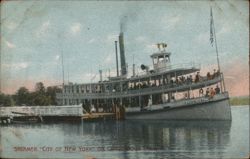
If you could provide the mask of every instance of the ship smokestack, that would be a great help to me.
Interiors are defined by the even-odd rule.
[[[119,40],[120,54],[121,69],[121,74],[122,76],[127,74],[127,70],[126,66],[125,55],[124,42],[123,33],[122,31],[119,35]]]
[[[115,41],[115,46],[116,60],[116,64],[117,74],[117,78],[119,76],[119,72],[118,59],[117,46],[117,41]]]

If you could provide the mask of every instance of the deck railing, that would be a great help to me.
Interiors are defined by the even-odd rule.
[[[159,68],[157,71],[160,72],[171,70],[182,69],[199,69],[201,68],[201,64],[192,62],[188,62],[190,63],[184,63],[176,64],[168,65],[164,67]],[[139,67],[138,71],[137,76],[146,75],[147,73],[148,72],[141,70]]]
[[[82,106],[80,105],[73,105],[69,106],[22,106],[4,107],[0,107],[0,117],[7,116],[27,116],[32,115],[37,116],[35,115],[53,116],[81,116],[83,111],[82,110]]]
[[[93,93],[66,93],[62,94],[62,93],[57,94],[57,98],[62,99],[94,99],[98,98],[102,99],[109,98],[114,98],[127,97],[143,95],[158,93],[160,93],[165,92],[163,93],[178,91],[182,91],[190,89],[194,89],[211,85],[217,83],[221,80],[220,76],[217,76],[212,79],[208,79],[205,77],[201,78],[200,81],[195,83],[195,82],[179,84],[175,83],[171,84],[167,84],[158,86],[150,86],[146,88],[142,88],[133,90],[128,90],[121,92],[113,92]]]
[[[146,107],[142,109],[157,110],[167,108],[172,109],[170,108],[175,108],[180,107],[193,105],[198,104],[214,101],[222,100],[224,99],[228,99],[229,97],[228,92],[225,92],[217,94],[215,96],[211,97],[202,96],[200,97],[186,99],[172,100],[174,101],[167,102],[160,104],[150,106],[152,107]],[[127,107],[126,110],[126,112],[137,112],[141,110],[141,108],[139,107]]]

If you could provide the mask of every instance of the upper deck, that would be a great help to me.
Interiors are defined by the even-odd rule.
[[[144,95],[148,95],[160,93],[176,92],[178,91],[179,92],[191,89],[195,89],[215,84],[221,81],[221,75],[220,75],[210,79],[207,79],[207,77],[201,77],[199,81],[197,82],[194,81],[190,82],[180,83],[176,83],[176,81],[172,83],[156,85],[148,86],[140,85],[139,87],[135,88],[131,88],[124,90],[126,89],[119,91],[105,91],[101,92],[99,91],[85,92],[87,93],[76,92],[70,93],[72,92],[58,93],[56,98],[61,99],[66,98],[75,99],[100,99],[119,98],[123,98],[137,96]]]
[[[142,72],[136,76],[132,76],[131,78],[115,78],[111,80],[107,81],[104,81],[96,83],[74,84],[72,84],[64,85],[63,93],[66,95],[67,94],[82,94],[86,95],[94,93],[105,93],[112,92],[116,89],[116,92],[125,91],[130,89],[130,87],[136,88],[135,86],[140,84],[147,83],[147,85],[160,85],[160,81],[162,83],[170,83],[171,79],[180,76],[196,72],[200,70],[199,65],[192,63],[188,63],[186,64],[175,65],[167,66],[169,67],[165,69],[165,71],[151,73],[149,72]]]
[[[199,71],[200,71],[200,64],[192,63],[181,63],[183,64],[178,64],[165,66],[159,69],[158,72],[150,72],[145,71],[141,72],[137,75],[127,79],[125,80],[130,81],[142,81],[146,79],[151,79],[158,78],[164,76],[169,76],[170,78],[174,77],[188,74],[193,73]]]

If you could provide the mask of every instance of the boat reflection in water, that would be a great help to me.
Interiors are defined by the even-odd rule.
[[[80,127],[77,125],[72,125],[69,127],[63,127],[64,131],[68,133],[69,136],[78,136],[77,139],[88,137],[93,138],[86,141],[80,142],[82,146],[83,144],[87,147],[91,147],[95,146],[104,148],[104,151],[108,152],[118,152],[117,155],[123,158],[150,157],[212,157],[221,158],[225,149],[230,141],[230,135],[231,121],[215,121],[211,122],[207,121],[188,121],[190,122],[182,121],[162,121],[148,120],[140,121],[136,121],[130,121],[110,122],[103,124],[103,122],[97,123],[85,123]],[[114,155],[114,153],[110,153],[106,157]],[[72,141],[71,138],[68,142],[65,138],[65,143]],[[79,143],[79,141],[75,141],[75,143]]]
[[[2,143],[2,157],[20,157],[29,158],[31,154],[30,152],[13,152],[13,146],[22,146],[26,147],[30,146],[37,147],[38,151],[32,153],[32,155],[36,155],[36,157],[57,158],[80,158],[84,157],[109,158],[168,158],[166,157],[175,158],[222,158],[229,155],[230,156],[226,150],[230,141],[230,137],[231,121],[187,121],[173,121],[151,120],[137,121],[129,120],[127,121],[112,121],[94,122],[72,123],[58,123],[26,125],[18,125],[14,124],[5,127],[5,129],[1,129]],[[62,150],[57,152],[53,151],[49,152],[42,152],[39,148],[44,146],[53,148],[58,147],[62,147]],[[68,146],[77,148],[73,151],[69,152],[64,148]],[[8,139],[5,142],[4,138]]]

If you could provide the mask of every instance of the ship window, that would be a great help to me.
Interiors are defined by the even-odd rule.
[[[157,64],[158,60],[157,58],[154,58],[153,61],[154,64]]]
[[[164,60],[163,56],[159,57],[159,60],[160,62]]]
[[[81,86],[81,92],[84,93],[84,86]]]
[[[79,88],[80,87],[76,86],[76,92],[79,93]]]
[[[167,56],[165,56],[166,61],[169,61],[169,57]]]

